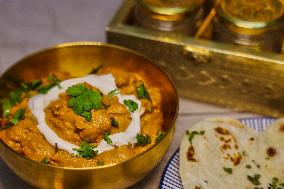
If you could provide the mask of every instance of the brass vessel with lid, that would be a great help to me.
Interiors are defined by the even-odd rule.
[[[134,18],[136,23],[141,26],[150,29],[165,31],[175,32],[187,34],[193,34],[196,29],[196,24],[202,16],[203,12],[201,6],[204,0],[136,0],[137,5],[134,11]]]
[[[223,0],[217,8],[217,17],[214,23],[214,38],[219,41],[232,43],[244,45],[260,50],[268,50],[277,52],[281,52],[281,41],[278,39],[281,39],[284,15],[284,4],[283,0]]]

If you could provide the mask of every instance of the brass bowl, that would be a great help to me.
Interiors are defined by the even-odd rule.
[[[4,142],[0,141],[0,150],[1,156],[8,166],[21,178],[33,186],[40,188],[54,188],[59,189],[68,188],[125,188],[134,184],[144,177],[155,167],[165,154],[172,140],[175,129],[175,122],[178,111],[178,97],[173,83],[167,74],[164,72],[149,59],[137,53],[127,49],[111,45],[92,42],[77,42],[64,44],[38,52],[23,59],[6,71],[0,79],[0,98],[7,96],[8,92],[14,88],[19,81],[28,82],[40,77],[47,76],[53,71],[61,71],[70,73],[72,76],[77,77],[88,74],[101,65],[119,67],[129,71],[139,73],[150,85],[159,87],[163,97],[162,106],[165,122],[162,129],[167,133],[163,140],[146,151],[126,161],[112,165],[89,168],[75,168],[57,167],[41,164],[26,158],[10,149]]]

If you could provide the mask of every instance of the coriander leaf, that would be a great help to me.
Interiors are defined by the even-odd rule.
[[[119,125],[117,121],[112,117],[111,118],[111,126],[116,127],[120,126]]]
[[[157,143],[161,141],[165,136],[165,133],[161,131],[160,131],[158,136],[155,141]]]
[[[37,89],[42,83],[42,81],[40,80],[35,80],[31,82],[30,85],[30,89],[33,90]]]
[[[87,89],[84,85],[80,84],[76,85],[73,86],[68,88],[66,92],[67,94],[73,97],[76,97],[82,95],[83,93],[87,91]]]
[[[81,141],[80,148],[74,148],[72,149],[78,153],[78,156],[88,159],[90,159],[97,155],[98,152],[99,151],[94,149],[97,147],[90,145],[86,140],[82,142]]]
[[[149,99],[150,99],[149,93],[148,92],[144,85],[144,83],[141,84],[136,88],[137,96],[140,100],[142,98]]]
[[[42,94],[47,94],[49,90],[55,86],[59,86],[57,87],[61,88],[60,84],[60,80],[55,77],[56,76],[50,75],[49,74],[48,79],[49,83],[45,85],[41,86],[37,89],[38,92]]]
[[[20,102],[21,101],[22,93],[23,95],[23,91],[20,87],[20,89],[15,89],[17,90],[12,91],[9,93],[10,97],[10,101],[12,105],[14,105]]]
[[[201,132],[196,131],[188,132],[187,130],[186,134],[188,135],[188,140],[192,146],[192,141],[195,135],[204,135],[205,133],[205,131],[199,131]]]
[[[53,75],[49,75],[48,78],[49,81],[55,86],[55,85],[59,87],[57,88],[62,88],[60,85],[60,83],[61,81]]]
[[[110,132],[106,132],[105,134],[104,132],[104,138],[103,136],[104,140],[108,143],[106,144],[112,144],[112,141],[109,136],[112,134]]]
[[[115,96],[119,94],[119,89],[115,89],[111,91],[108,93],[108,96],[110,99]]]
[[[284,185],[284,183],[279,183],[279,179],[277,177],[273,177],[272,180],[271,184],[270,182],[269,184],[269,188],[272,189],[283,189]]]
[[[10,110],[12,106],[12,105],[9,99],[3,99],[2,102],[3,116],[6,117],[10,114]]]
[[[261,184],[259,180],[261,176],[260,174],[256,174],[253,176],[247,175],[247,179],[253,184],[256,185],[260,185]]]
[[[91,119],[91,111],[94,109],[100,109],[102,106],[102,96],[99,92],[86,88],[83,84],[80,84],[69,87],[66,92],[71,97],[68,101],[68,106],[73,109],[73,110],[77,115],[81,115],[88,121],[92,120]]]
[[[89,111],[83,111],[83,112],[78,115],[80,115],[84,117],[87,121],[91,121],[92,115],[91,117],[91,112]]]
[[[102,106],[102,98],[103,98],[101,94],[99,92],[91,90],[89,90],[88,94],[87,92],[90,101],[92,104],[94,109],[100,109]]]
[[[22,89],[26,91],[31,90],[36,90],[42,83],[42,81],[40,80],[35,80],[30,83],[21,83],[21,85]]]
[[[229,174],[232,174],[232,168],[229,168],[223,167],[223,170]]]
[[[21,108],[17,110],[13,117],[10,121],[13,125],[16,125],[20,120],[24,118],[25,109]]]
[[[56,85],[54,85],[50,83],[51,84],[44,85],[40,87],[39,87],[37,91],[42,94],[47,94],[50,89],[55,86]]]
[[[135,101],[128,99],[130,100],[125,100],[123,101],[126,106],[127,106],[129,111],[133,113],[135,111],[138,109],[138,105]]]
[[[151,143],[151,139],[149,135],[144,136],[141,134],[137,134],[136,137],[138,146],[139,145],[144,146]]]
[[[251,169],[252,168],[251,165],[246,165],[246,166],[247,169]]]
[[[44,157],[41,162],[41,163],[47,165],[45,164],[49,164],[49,159],[46,157]]]

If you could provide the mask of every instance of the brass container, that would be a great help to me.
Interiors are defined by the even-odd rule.
[[[214,39],[222,42],[233,43],[246,46],[260,51],[263,50],[267,50],[277,52],[281,52],[281,48],[282,44],[281,39],[283,34],[284,14],[284,2],[281,0],[263,0],[259,1],[253,0],[223,0],[217,8],[217,16],[214,23]]]
[[[187,34],[192,35],[196,30],[198,21],[200,21],[203,14],[202,4],[204,0],[177,0],[173,1],[157,0],[136,0],[137,4],[133,11],[133,23],[145,28],[170,32],[174,32]]]
[[[21,60],[4,73],[0,80],[0,90],[1,88],[0,98],[7,96],[8,92],[16,86],[20,80],[27,82],[44,76],[48,76],[51,71],[61,71],[66,72],[75,77],[84,76],[100,66],[110,66],[122,68],[130,72],[135,72],[141,75],[150,85],[159,87],[163,95],[162,106],[165,121],[162,129],[167,133],[165,137],[160,143],[156,144],[147,151],[132,158],[126,161],[113,165],[90,168],[76,168],[56,167],[45,165],[39,163],[28,159],[10,149],[8,146],[1,141],[0,148],[1,157],[12,170],[21,178],[33,186],[40,188],[68,189],[107,188],[125,188],[134,184],[148,174],[160,161],[167,150],[172,140],[175,129],[174,125],[178,111],[178,98],[173,83],[166,73],[164,72],[149,59],[137,53],[127,49],[115,46],[92,42],[79,42],[65,44],[38,52]]]

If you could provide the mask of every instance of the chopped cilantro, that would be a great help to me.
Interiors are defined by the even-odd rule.
[[[112,144],[112,141],[109,136],[112,134],[110,132],[106,132],[105,134],[104,132],[104,138],[103,136],[104,140],[108,143],[106,144]]]
[[[158,135],[155,141],[157,143],[158,143],[165,137],[165,133],[162,131],[160,131],[156,134]]]
[[[119,125],[117,121],[112,117],[111,118],[111,126],[116,127],[120,126]]]
[[[226,173],[231,174],[232,174],[233,170],[232,172],[232,168],[229,168],[223,167],[223,169]]]
[[[47,165],[45,164],[49,164],[49,159],[46,157],[44,157],[41,162],[41,163]]]
[[[61,88],[60,83],[61,81],[54,76],[53,75],[49,75],[48,78],[49,83],[45,85],[41,86],[37,89],[38,92],[42,94],[47,94],[48,91],[55,86],[59,86],[57,87]]]
[[[247,175],[247,179],[253,184],[256,185],[260,185],[261,184],[259,180],[261,176],[260,174],[256,174],[253,176]]]
[[[21,108],[17,110],[13,117],[10,121],[13,125],[15,125],[22,119],[23,119],[25,111],[25,109]]]
[[[151,139],[149,135],[144,136],[141,134],[137,134],[136,137],[138,146],[139,145],[144,146],[151,143]]]
[[[283,189],[284,185],[284,183],[279,183],[279,179],[277,177],[273,177],[275,178],[272,178],[272,182],[270,183],[269,184],[269,188],[272,189]]]
[[[138,109],[138,105],[135,101],[128,99],[130,100],[125,100],[123,101],[126,106],[127,106],[129,111],[133,113],[135,111]]]
[[[195,135],[204,135],[205,133],[205,131],[199,131],[201,132],[196,131],[188,132],[188,130],[186,134],[188,135],[188,140],[192,145],[192,141]]]
[[[98,151],[94,149],[97,147],[90,145],[86,140],[84,141],[80,144],[80,148],[74,148],[72,149],[78,153],[78,156],[88,159],[90,159],[97,155]]]
[[[248,169],[251,169],[253,167],[250,165],[246,165],[247,170]]]
[[[73,97],[77,97],[81,95],[88,90],[84,85],[80,84],[76,85],[73,86],[68,88],[66,92],[67,94]]]
[[[3,99],[2,102],[3,116],[6,117],[10,114],[10,110],[12,106],[12,105],[9,99]]]
[[[55,86],[56,85],[54,85],[51,83],[48,84],[40,87],[37,91],[42,94],[47,94],[50,89]]]
[[[115,89],[113,90],[108,93],[108,97],[111,99],[113,97],[119,94],[119,90],[117,89]]]
[[[10,97],[10,101],[12,105],[14,105],[20,102],[21,101],[22,93],[23,95],[23,91],[20,87],[19,89],[17,89],[13,91],[12,91],[9,93]]]
[[[141,98],[150,99],[149,93],[148,92],[144,85],[144,83],[142,83],[136,88],[137,96],[140,100]]]
[[[68,106],[72,108],[75,113],[84,117],[87,121],[91,121],[91,110],[95,109],[97,110],[101,108],[102,106],[102,96],[99,92],[89,89],[87,89],[84,85],[80,84],[78,84],[68,88],[66,92],[71,97],[68,102]]]
[[[35,90],[39,87],[41,87],[39,86],[43,83],[42,82],[41,80],[35,80],[30,83],[21,83],[21,87],[26,91],[31,90]]]

